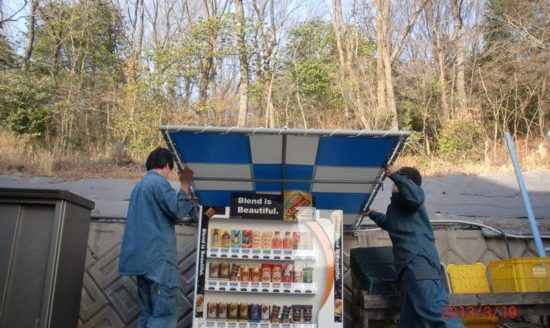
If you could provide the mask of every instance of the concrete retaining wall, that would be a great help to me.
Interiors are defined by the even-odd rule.
[[[118,258],[124,223],[116,222],[95,221],[91,223],[88,244],[85,273],[80,308],[79,327],[134,327],[139,311],[137,304],[137,289],[134,279],[118,275]],[[487,239],[477,230],[438,230],[436,234],[436,243],[443,263],[470,263],[479,261],[487,264],[491,260],[507,257],[505,244],[500,237]],[[178,327],[191,327],[192,316],[193,282],[195,270],[196,227],[181,226],[176,228],[178,244],[178,260],[180,267],[179,314]],[[351,276],[349,270],[349,252],[351,248],[359,247],[391,245],[388,235],[383,230],[345,235],[344,244],[345,260],[345,285],[348,290],[351,286]],[[513,256],[534,256],[535,250],[531,242],[520,240],[511,240],[510,245]]]

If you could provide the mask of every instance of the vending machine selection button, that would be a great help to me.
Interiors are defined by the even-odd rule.
[[[207,256],[210,258],[221,258],[244,259],[280,260],[288,260],[315,261],[316,255],[313,250],[292,250],[270,249],[251,249],[229,248],[213,248],[208,251]]]
[[[297,294],[316,294],[316,288],[315,284],[303,283],[286,284],[276,283],[256,283],[232,281],[219,281],[211,280],[206,282],[207,289],[210,291],[233,292],[264,293],[274,293]]]
[[[301,323],[256,323],[238,322],[240,323],[235,322],[215,321],[205,321],[205,328],[317,328],[317,324]]]

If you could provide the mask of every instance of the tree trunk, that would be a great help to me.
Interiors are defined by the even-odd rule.
[[[376,0],[376,63],[377,85],[377,116],[387,112],[386,97],[385,81],[385,77],[383,55],[384,42],[385,38],[384,33],[384,27],[383,18],[382,11],[383,13],[382,4],[386,0]]]
[[[206,106],[209,82],[210,78],[210,71],[213,65],[213,59],[210,55],[209,57],[201,60],[201,68],[199,86],[199,95],[198,104],[201,109]]]
[[[248,70],[248,63],[245,32],[245,15],[242,0],[236,0],[235,5],[236,3],[237,14],[239,22],[238,31],[238,35],[240,70],[240,100],[237,126],[245,126],[248,110],[248,85],[249,81]]]
[[[464,62],[465,56],[465,52],[463,38],[463,24],[461,14],[461,10],[460,5],[462,1],[460,0],[451,0],[451,7],[453,15],[455,47],[457,52],[456,59],[457,74],[456,77],[456,90],[459,103],[457,112],[463,112],[466,107],[465,78],[465,66]]]
[[[275,21],[275,13],[274,0],[269,0],[270,10],[270,19],[271,39],[268,46],[266,41],[266,51],[267,57],[265,63],[265,82],[269,83],[268,90],[268,94],[266,108],[266,119],[269,122],[268,127],[271,128],[275,128],[275,108],[273,104],[273,100],[272,93],[274,78],[275,78],[272,68],[273,57],[275,56],[275,48],[277,44],[277,39]]]
[[[35,29],[36,13],[39,5],[38,0],[32,0],[31,3],[31,11],[29,16],[28,39],[27,44],[24,55],[22,68],[23,72],[27,72],[29,67],[29,63],[32,55],[34,44],[35,33]]]
[[[384,63],[385,79],[387,98],[388,111],[391,116],[391,128],[396,130],[398,127],[396,104],[393,83],[392,70],[391,65],[390,54],[386,45],[384,53]]]
[[[439,45],[437,48],[437,58],[439,74],[439,79],[441,98],[442,108],[444,120],[445,122],[449,120],[451,115],[450,114],[448,98],[446,82],[445,75],[446,77],[446,70],[444,57],[443,50]]]
[[[443,123],[447,122],[450,118],[450,113],[447,89],[446,76],[446,71],[445,58],[441,35],[443,32],[440,27],[440,18],[436,18],[437,14],[438,8],[434,7],[434,1],[429,1],[427,5],[426,17],[432,40],[433,53],[437,64],[439,84],[439,88],[441,100]],[[439,6],[439,4],[435,2],[435,6]]]
[[[377,8],[376,20],[377,38],[377,70],[378,88],[377,92],[379,101],[379,105],[378,107],[381,112],[391,117],[391,128],[397,130],[398,126],[396,106],[393,85],[391,62],[389,26],[390,18],[390,0],[376,0]],[[383,92],[380,90],[382,85],[384,84]],[[384,105],[384,107],[380,106],[381,101]],[[385,98],[385,100],[381,100],[381,98]]]
[[[143,43],[144,29],[144,19],[145,9],[144,0],[138,0],[139,2],[139,15],[140,15],[139,19],[136,46],[135,50],[138,57],[138,59],[141,55],[142,47]]]
[[[215,35],[211,35],[207,37],[207,48],[206,52],[201,60],[200,70],[199,93],[198,104],[200,109],[203,109],[206,105],[207,102],[208,88],[213,75],[212,70],[214,66],[214,48],[216,43],[217,37],[217,30]],[[206,0],[202,0],[203,7],[203,11],[206,20],[213,18],[216,12],[215,2],[210,3]]]
[[[344,57],[344,52],[342,42],[342,37],[345,33],[345,29],[342,24],[342,7],[341,0],[333,0],[333,15],[332,20],[333,26],[335,33],[338,53],[340,68],[338,71],[340,81],[341,89],[342,90],[347,87],[344,84],[347,70],[346,63]],[[345,92],[341,92],[344,102],[344,113],[345,117],[349,117],[349,110],[346,97],[344,93]]]

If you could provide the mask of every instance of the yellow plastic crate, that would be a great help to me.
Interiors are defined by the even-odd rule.
[[[493,261],[489,265],[494,292],[550,292],[550,258],[540,258],[516,258],[503,260]]]
[[[499,326],[496,322],[480,323],[470,323],[464,322],[465,327],[468,328],[498,328]]]
[[[447,270],[451,286],[451,292],[456,294],[465,293],[489,293],[490,291],[486,274],[486,266],[480,262],[472,264],[447,264]]]
[[[468,313],[470,312],[466,313],[466,317],[462,318],[462,322],[466,328],[498,328],[497,324],[499,320],[499,316],[491,317],[486,317],[482,315],[478,317],[470,317],[468,316],[472,313]]]

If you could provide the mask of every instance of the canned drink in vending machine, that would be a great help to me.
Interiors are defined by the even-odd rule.
[[[282,311],[281,318],[281,322],[284,323],[290,323],[290,318],[291,307],[289,306],[284,305]]]
[[[249,309],[249,305],[246,303],[242,303],[240,304],[239,313],[239,319],[242,320],[247,320],[249,319],[249,315],[248,311]]]
[[[246,266],[242,266],[241,269],[240,276],[240,280],[244,282],[249,282],[250,280],[250,267]]]
[[[218,305],[217,303],[209,302],[207,305],[207,317],[213,319],[217,319],[218,317]]]
[[[271,274],[271,281],[274,283],[281,283],[282,281],[282,269],[281,265],[277,264],[273,264],[275,265],[272,265]]]
[[[240,230],[231,230],[231,248],[241,248],[242,244],[242,231]]]
[[[220,238],[219,233],[219,229],[213,228],[215,229],[211,229],[211,243],[210,247],[219,247],[219,242]]]
[[[311,323],[312,321],[312,310],[313,306],[311,305],[304,305],[303,308],[303,319],[305,323]]]
[[[270,306],[271,305],[263,303],[265,304],[261,304],[261,320],[264,321],[269,321],[270,319]]]
[[[224,280],[229,280],[230,265],[229,262],[223,261],[225,262],[221,262],[220,267],[219,275],[219,279]]]
[[[233,263],[232,265],[231,263],[230,277],[230,281],[239,281],[240,279],[240,264]]]
[[[261,310],[261,306],[258,304],[250,304],[249,307],[249,318],[251,322],[259,322],[260,320],[262,311]]]
[[[291,264],[283,264],[282,267],[283,272],[282,281],[284,283],[292,283],[293,281],[293,265]]]
[[[229,306],[229,319],[237,320],[239,315],[239,304],[235,303],[230,303]]]
[[[313,281],[313,268],[309,267],[305,267],[303,270],[303,282],[306,283],[312,283]]]
[[[260,231],[253,231],[252,234],[252,245],[251,245],[253,249],[261,249],[262,247],[262,232]]]
[[[302,316],[302,306],[300,305],[292,305],[292,321],[295,323],[299,323],[303,321]]]
[[[219,229],[219,234],[221,237],[221,242],[219,243],[220,247],[225,248],[230,248],[231,246],[231,235],[229,231],[227,230]]]
[[[271,308],[270,319],[272,323],[279,323],[280,321],[279,316],[281,308],[277,305],[272,305]]]
[[[299,265],[295,265],[294,268],[293,276],[294,280],[294,283],[303,283],[303,266]]]
[[[227,303],[218,303],[218,318],[221,319],[227,319],[228,315],[228,307]]]
[[[253,234],[252,230],[243,230],[242,233],[242,248],[252,248],[253,238]]]
[[[270,264],[262,264],[261,269],[261,281],[264,283],[270,283],[272,280],[272,265]]]

